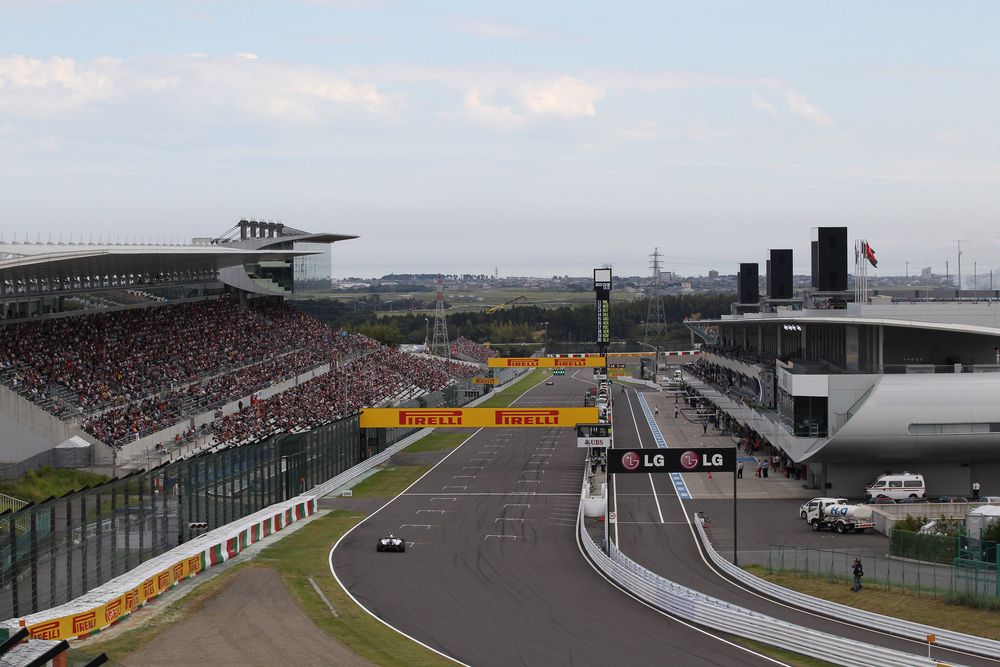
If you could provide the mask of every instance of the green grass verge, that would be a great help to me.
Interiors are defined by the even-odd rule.
[[[29,471],[22,477],[16,480],[8,481],[0,481],[0,492],[22,500],[40,502],[52,496],[59,497],[70,491],[79,489],[108,481],[109,477],[92,473],[66,468],[58,468],[45,467]]]
[[[442,429],[436,429],[435,432],[419,440],[406,448],[406,452],[411,453],[415,453],[431,451],[437,451],[454,448],[469,437],[470,433],[467,429],[456,430]]]
[[[429,470],[431,466],[398,466],[384,468],[364,480],[352,488],[352,496],[356,498],[389,497],[396,495]]]
[[[259,566],[271,566],[278,570],[303,611],[324,631],[336,638],[352,651],[376,664],[388,667],[453,665],[453,664],[392,630],[357,606],[337,583],[330,571],[328,564],[329,550],[339,537],[364,518],[361,514],[337,510],[317,519],[303,528],[263,551],[253,563]],[[339,616],[334,617],[313,589],[309,581],[311,576],[330,601]]]
[[[889,589],[877,583],[865,583],[861,593],[852,592],[848,581],[813,575],[783,572],[768,573],[766,567],[753,565],[744,568],[757,576],[782,586],[820,598],[861,609],[924,624],[992,639],[1000,641],[1000,615],[994,610],[973,608],[954,603],[946,599],[922,595],[912,591]]]
[[[730,640],[735,643],[789,665],[793,665],[796,667],[836,667],[834,663],[808,657],[759,642],[739,637],[730,636]]]

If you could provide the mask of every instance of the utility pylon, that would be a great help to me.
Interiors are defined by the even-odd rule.
[[[434,324],[434,328],[431,346],[431,353],[435,355],[450,358],[450,350],[444,306],[443,287],[443,277],[440,273],[436,282],[437,286]]]
[[[661,279],[660,275],[662,266],[660,260],[662,255],[658,252],[658,248],[654,248],[654,252],[650,256],[650,266],[652,274],[651,282],[647,292],[649,301],[643,339],[644,344],[649,344],[649,339],[662,335],[666,330],[667,325],[661,293]]]

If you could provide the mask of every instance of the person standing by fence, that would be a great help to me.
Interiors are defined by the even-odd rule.
[[[972,484],[972,491],[973,501],[978,501],[980,497],[980,484],[978,480],[974,480]]]
[[[854,584],[852,591],[857,592],[861,590],[862,586],[861,580],[864,575],[863,568],[860,558],[855,558],[852,568]]]

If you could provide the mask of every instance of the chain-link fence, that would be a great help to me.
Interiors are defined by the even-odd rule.
[[[784,545],[770,545],[767,569],[771,572],[794,572],[826,577],[847,582],[852,580],[853,560],[859,557],[862,562],[865,582],[878,583],[890,589],[902,589],[938,597],[960,597],[973,603],[995,605],[1000,598],[1000,571],[995,563],[972,560],[957,559],[950,565],[867,555],[849,551],[815,549]]]
[[[995,566],[997,559],[997,542],[979,539],[964,533],[957,536],[915,532],[894,529],[890,536],[890,553],[895,556],[918,560],[948,564],[952,564],[957,559],[984,561]]]
[[[362,461],[379,443],[362,442],[356,415],[301,434],[281,434],[257,443],[174,462],[0,516],[0,616],[11,618],[60,605],[193,537],[298,494]]]
[[[294,496],[332,478],[412,433],[416,429],[372,429],[361,432],[357,414],[306,432],[278,434],[260,442],[169,463],[35,505],[0,514],[0,619],[14,618],[63,604],[189,539]],[[433,407],[464,405],[485,391],[467,380],[400,405]],[[503,373],[501,382],[512,374]]]

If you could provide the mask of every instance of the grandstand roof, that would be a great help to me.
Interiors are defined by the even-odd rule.
[[[0,287],[8,283],[20,283],[24,289],[2,289],[4,294],[56,293],[68,289],[65,285],[77,278],[110,276],[184,274],[205,276],[218,274],[221,269],[241,266],[268,260],[286,260],[292,257],[316,254],[315,250],[294,249],[294,243],[328,244],[358,237],[349,235],[305,232],[289,229],[281,236],[253,238],[241,241],[185,244],[154,244],[19,242],[0,242]]]
[[[270,256],[280,257],[312,253],[238,248],[229,248],[222,246],[171,245],[167,246],[145,245],[34,244],[1,243],[0,248],[0,279],[19,279],[58,278],[68,275],[90,276],[94,275],[176,271],[206,271],[257,260]]]

